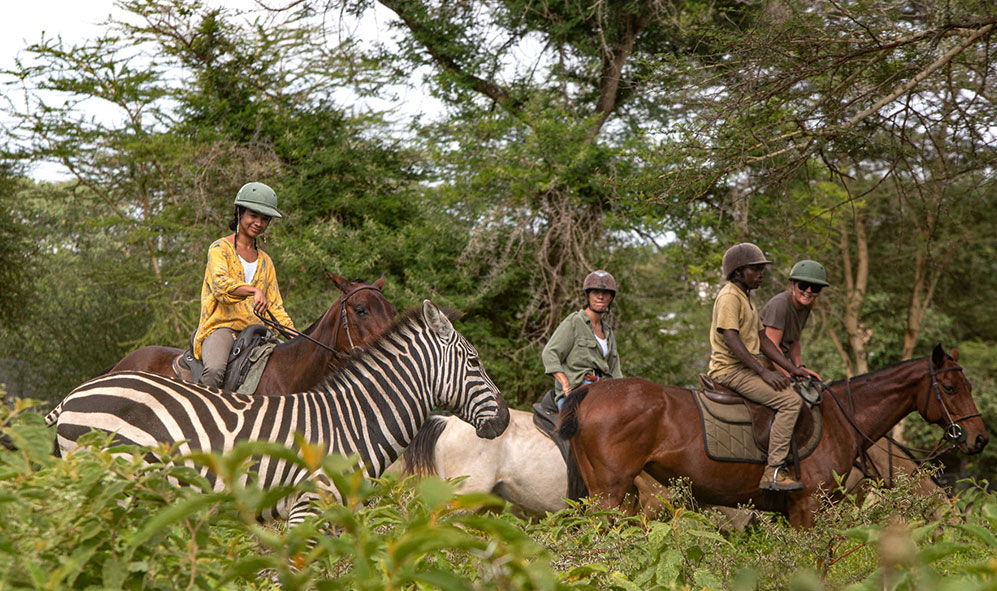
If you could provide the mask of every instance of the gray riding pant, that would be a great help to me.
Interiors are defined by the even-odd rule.
[[[201,346],[201,358],[203,362],[203,368],[201,376],[202,383],[206,385],[221,388],[224,380],[228,359],[238,333],[228,328],[218,328],[205,338]]]

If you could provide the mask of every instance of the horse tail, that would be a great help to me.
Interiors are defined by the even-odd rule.
[[[432,415],[427,418],[426,422],[422,425],[409,445],[403,453],[403,474],[424,476],[437,474],[435,463],[435,447],[447,423],[447,418],[439,415]]]
[[[578,431],[577,409],[584,399],[588,392],[588,385],[584,385],[572,391],[564,400],[564,403],[559,413],[559,423],[557,428],[557,432],[560,438],[566,441],[574,437]]]

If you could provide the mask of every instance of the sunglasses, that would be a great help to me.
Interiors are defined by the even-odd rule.
[[[797,282],[798,289],[802,292],[809,291],[814,294],[819,294],[824,286],[801,281]]]

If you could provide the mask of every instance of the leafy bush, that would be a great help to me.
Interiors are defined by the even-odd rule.
[[[177,461],[170,449],[108,448],[108,437],[95,432],[82,439],[85,446],[62,459],[51,456],[53,435],[29,401],[0,405],[0,430],[17,451],[0,451],[0,589],[337,589],[552,590],[793,589],[865,589],[978,590],[997,588],[997,501],[984,484],[968,483],[954,499],[916,496],[913,482],[901,477],[893,489],[877,488],[869,498],[850,497],[822,509],[812,530],[790,528],[781,517],[759,513],[757,523],[744,531],[728,531],[726,517],[695,505],[687,485],[674,486],[660,518],[632,517],[585,500],[535,522],[522,521],[509,512],[493,513],[501,500],[486,494],[454,495],[452,484],[435,479],[401,480],[393,473],[372,482],[355,469],[356,461],[303,445],[298,453],[267,443],[239,446],[227,455],[196,455]],[[313,482],[267,491],[241,479],[252,458],[267,454],[311,467],[331,480],[341,502],[328,498],[316,504],[316,514],[294,528],[258,522],[257,516],[287,495],[315,489]],[[214,492],[201,471],[212,471],[224,485]],[[146,463],[150,453],[161,461]]]
[[[108,448],[108,437],[95,432],[80,439],[83,447],[62,460],[51,456],[52,434],[29,402],[18,401],[0,411],[0,428],[19,449],[0,454],[0,589],[155,589],[239,587],[265,590],[278,583],[282,589],[567,589],[588,587],[584,578],[563,584],[551,568],[544,550],[518,527],[503,518],[475,513],[499,502],[490,495],[454,495],[452,486],[437,479],[425,479],[413,487],[392,477],[371,482],[355,469],[356,460],[305,450],[300,454],[265,443],[240,446],[225,456],[201,455],[174,462],[170,449]],[[270,454],[301,463],[313,462],[334,484],[343,502],[321,503],[318,515],[291,529],[258,523],[257,516],[285,495],[315,489],[311,482],[266,492],[251,483],[242,487],[239,479],[254,456]],[[227,485],[217,493],[199,472],[207,466]],[[163,461],[146,463],[149,452]]]

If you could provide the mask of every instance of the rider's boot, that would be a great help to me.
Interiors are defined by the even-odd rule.
[[[791,476],[787,467],[783,466],[766,466],[759,484],[759,487],[764,490],[785,491],[791,491],[800,490],[804,487],[800,482]]]

